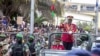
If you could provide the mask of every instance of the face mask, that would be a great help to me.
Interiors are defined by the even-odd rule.
[[[68,23],[71,24],[72,22],[71,18],[70,20],[69,18]]]
[[[32,43],[33,41],[33,39],[29,39],[29,42]]]
[[[17,39],[17,42],[20,44],[22,44],[22,39]]]

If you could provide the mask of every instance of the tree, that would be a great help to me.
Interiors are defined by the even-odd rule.
[[[47,18],[45,19],[47,19],[52,22],[54,21],[53,17],[51,15],[51,11],[50,7],[53,3],[52,4],[51,0],[37,0],[36,6],[37,4],[37,9],[42,12],[43,16]],[[61,16],[61,7],[62,7],[60,3],[56,1],[54,5],[55,5],[55,11],[53,12],[55,12],[57,16]]]
[[[19,12],[20,6],[24,4],[25,5],[26,4],[26,0],[0,0],[0,8],[5,16],[10,16],[14,14],[14,13],[21,14]]]
[[[38,14],[36,13],[34,13],[35,19],[34,18],[34,23],[38,25],[38,26],[42,25],[43,22],[48,20],[44,17],[42,16],[44,15],[38,16]]]
[[[39,17],[35,18],[34,22],[36,22],[34,23],[39,25],[39,26],[45,21],[47,20],[42,16]]]
[[[91,31],[93,25],[91,24],[93,23],[81,22],[83,23],[79,22],[76,24],[80,27],[78,28],[83,28],[83,30],[90,31]]]
[[[30,7],[31,3],[30,5],[31,0],[0,0],[0,9],[5,16],[10,16],[12,19],[13,15],[15,17],[19,16],[23,16],[25,19],[29,20],[30,16],[29,13],[30,15]],[[51,0],[35,0],[35,10],[37,10],[37,9],[42,12],[43,16],[44,17],[52,22],[51,20],[53,20],[51,14],[51,12],[50,7],[52,3]],[[56,2],[55,4],[56,10],[55,11],[57,15],[61,14],[58,12],[61,12],[60,8],[61,10],[60,6],[61,7],[59,2]],[[58,8],[59,8],[59,9],[58,10]]]

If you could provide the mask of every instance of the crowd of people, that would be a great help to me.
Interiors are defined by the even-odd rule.
[[[34,56],[38,55],[40,50],[43,49],[45,49],[43,48],[47,46],[39,46],[44,44],[40,43],[42,41],[38,40],[36,40],[40,42],[35,42],[35,37],[33,35],[29,35],[27,41],[25,41],[27,42],[23,41],[24,36],[20,33],[18,33],[17,35],[16,33],[14,40],[10,39],[12,38],[8,38],[4,35],[3,34],[1,35],[0,36],[1,41],[3,41],[3,42],[2,46],[0,42],[0,53],[1,51],[0,56],[6,55],[4,56],[26,56],[24,55],[28,56],[32,55],[30,56]],[[73,49],[68,52],[67,53],[65,56],[100,56],[100,48],[94,48],[93,50],[89,51],[81,49],[76,49],[78,48],[74,49]],[[66,50],[62,44],[61,43],[61,39],[58,37],[56,37],[54,41],[54,43],[51,47],[52,50],[59,50],[57,51],[62,50]],[[7,49],[6,50],[4,49],[6,44],[7,45],[8,45]],[[6,39],[2,39],[3,38],[7,38]]]
[[[73,45],[75,41],[73,34],[74,35],[73,33],[77,33],[78,31],[78,29],[76,25],[74,24],[72,24],[73,16],[68,16],[65,21],[64,23],[59,26],[55,27],[52,25],[48,26],[44,25],[40,27],[35,27],[34,32],[34,34],[30,34],[28,33],[29,29],[29,28],[28,24],[27,26],[25,26],[25,22],[24,21],[21,27],[22,28],[18,28],[21,30],[14,31],[15,33],[15,31],[19,33],[15,34],[11,34],[7,33],[9,34],[0,33],[0,56],[35,56],[39,55],[40,50],[44,49],[48,49],[48,43],[49,45],[48,40],[49,42],[48,38],[50,37],[48,37],[50,33],[55,32],[68,32],[66,33],[59,34],[55,36],[54,35],[52,39],[54,40],[50,48],[53,50],[71,50],[64,56],[100,56],[100,49],[98,48],[96,48],[90,51],[79,49],[74,49],[73,51]],[[82,38],[84,37],[80,38],[82,41],[86,41],[89,39],[87,38],[84,40],[85,36],[84,38]],[[6,45],[6,49],[5,51],[5,47]],[[6,20],[2,21],[5,22],[5,21]],[[6,23],[5,23],[6,25],[8,24]]]

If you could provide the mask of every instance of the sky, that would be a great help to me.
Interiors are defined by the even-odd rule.
[[[96,0],[71,0],[71,2],[77,3],[81,3],[92,4],[96,4]],[[99,1],[98,3],[100,4],[100,0]]]

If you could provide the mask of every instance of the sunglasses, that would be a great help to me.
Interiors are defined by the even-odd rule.
[[[59,41],[54,41],[57,42],[61,42]]]

